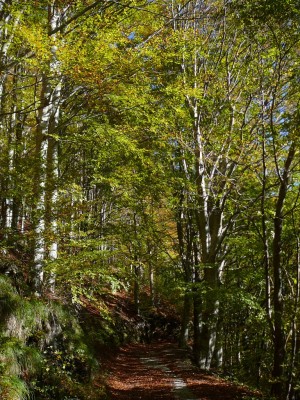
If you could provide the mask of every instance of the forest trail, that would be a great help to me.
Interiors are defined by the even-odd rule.
[[[167,342],[160,342],[151,344],[136,344],[123,347],[113,360],[111,360],[103,365],[108,372],[107,383],[108,396],[110,400],[136,400],[140,399],[147,400],[222,400],[241,400],[251,394],[246,388],[234,385],[214,376],[199,371],[189,360],[187,352],[178,348],[176,344]]]

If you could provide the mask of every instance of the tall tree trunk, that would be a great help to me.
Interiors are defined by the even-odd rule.
[[[200,240],[200,261],[203,266],[203,277],[204,291],[202,303],[202,311],[199,347],[193,350],[198,352],[195,357],[199,366],[204,369],[210,369],[216,344],[216,335],[219,307],[219,303],[217,293],[219,277],[219,265],[216,260],[222,238],[222,222],[223,218],[222,211],[218,202],[214,199],[209,187],[212,184],[207,185],[206,179],[214,179],[214,176],[208,178],[209,172],[205,167],[204,144],[199,124],[200,122],[200,117],[195,105],[194,111],[195,119],[195,162],[196,178],[198,194],[198,209],[196,212],[196,218]],[[217,188],[222,192],[222,187]]]
[[[41,106],[38,118],[36,137],[36,170],[35,183],[36,187],[35,192],[34,224],[35,236],[33,252],[34,272],[34,283],[36,292],[41,293],[44,283],[44,270],[43,265],[46,258],[49,257],[53,259],[57,258],[57,246],[55,238],[56,221],[54,215],[53,208],[56,198],[56,193],[55,182],[57,175],[57,145],[55,137],[58,125],[60,112],[61,90],[61,80],[59,70],[59,66],[56,57],[55,37],[51,36],[54,43],[51,49],[51,59],[49,65],[49,75],[43,74],[42,80],[41,97]],[[54,2],[48,6],[48,29],[49,35],[57,26],[60,13]],[[49,281],[51,290],[53,288],[54,283],[52,275]]]
[[[262,151],[262,162],[263,170],[262,183],[261,206],[261,220],[262,232],[261,236],[263,244],[263,260],[265,276],[265,293],[266,301],[265,305],[267,318],[271,328],[271,332],[273,333],[274,328],[272,324],[271,305],[271,293],[270,270],[270,261],[269,248],[267,228],[266,206],[265,206],[267,186],[267,177],[268,173],[266,165],[266,141],[265,132],[263,126]]]
[[[197,304],[197,299],[193,298],[193,294],[190,289],[190,285],[194,282],[193,272],[195,269],[195,256],[193,246],[195,240],[195,236],[193,226],[193,219],[190,214],[191,214],[188,207],[189,201],[187,198],[189,195],[184,193],[184,191],[181,187],[179,198],[179,204],[177,212],[177,235],[179,247],[180,262],[183,270],[184,282],[186,286],[186,290],[184,295],[181,322],[181,326],[179,338],[179,346],[183,348],[187,347],[189,335],[189,327],[193,302]]]
[[[279,174],[280,184],[276,206],[274,221],[273,257],[272,263],[274,284],[273,293],[274,321],[274,333],[273,342],[274,346],[273,363],[273,368],[272,372],[273,382],[270,393],[279,399],[283,399],[285,397],[285,393],[284,375],[283,377],[286,351],[285,344],[285,337],[283,317],[283,297],[282,293],[283,289],[282,274],[282,259],[281,255],[282,251],[282,236],[284,215],[283,214],[283,208],[287,193],[288,187],[290,169],[295,155],[295,145],[293,142],[290,146],[288,154],[285,163],[282,175]]]
[[[0,16],[1,20],[0,33],[1,73],[0,76],[0,131],[5,139],[5,146],[2,145],[2,152],[7,152],[6,163],[7,161],[6,169],[1,178],[1,227],[7,239],[7,229],[16,228],[17,203],[9,192],[12,192],[11,181],[12,177],[11,173],[14,167],[14,162],[17,162],[16,153],[16,143],[19,136],[17,130],[19,119],[19,115],[17,112],[17,100],[15,90],[13,93],[13,105],[8,101],[7,92],[12,88],[6,89],[9,84],[9,79],[10,72],[13,77],[13,87],[18,82],[17,67],[14,67],[15,61],[9,53],[13,41],[15,30],[20,22],[20,17],[11,15],[9,8],[11,6],[10,1],[2,1],[0,5]]]

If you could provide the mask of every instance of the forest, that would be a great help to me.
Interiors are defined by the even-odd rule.
[[[105,388],[93,388],[91,382],[103,354],[125,343],[165,335],[167,324],[181,348],[191,348],[194,363],[202,370],[214,371],[260,390],[266,399],[295,400],[300,398],[300,134],[300,1],[294,0],[0,0],[0,396],[4,400],[88,400],[105,399]],[[125,305],[130,311],[130,318],[122,315]]]

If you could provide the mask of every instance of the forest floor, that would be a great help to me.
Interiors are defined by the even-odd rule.
[[[210,374],[207,374],[201,371],[191,363],[188,352],[184,350],[179,349],[175,343],[165,342],[158,342],[150,344],[133,344],[125,346],[117,353],[115,357],[105,361],[102,366],[107,372],[107,377],[106,382],[108,395],[110,400],[189,400],[237,400],[254,398],[253,392],[242,386],[238,386]]]

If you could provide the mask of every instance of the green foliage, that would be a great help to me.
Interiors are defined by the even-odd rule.
[[[281,24],[287,25],[289,21],[296,20],[299,18],[299,7],[300,5],[298,0],[265,0],[263,1],[254,1],[250,2],[246,1],[239,2],[235,1],[233,3],[233,7],[241,11],[244,18],[251,19],[257,19],[261,21],[270,23],[275,21]]]

